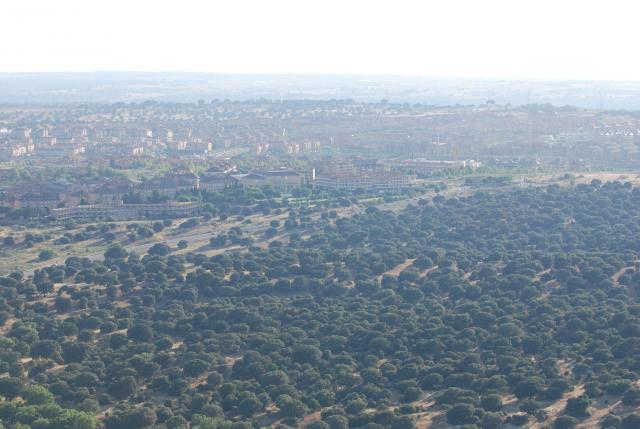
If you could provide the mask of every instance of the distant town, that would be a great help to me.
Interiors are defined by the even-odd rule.
[[[215,100],[188,104],[149,102],[62,106],[7,105],[0,107],[0,205],[21,209],[46,209],[48,216],[61,219],[160,217],[193,215],[199,212],[198,198],[178,197],[181,191],[213,192],[233,188],[269,188],[285,194],[300,188],[345,192],[396,192],[419,185],[424,178],[470,171],[503,171],[605,168],[634,168],[640,160],[640,119],[637,114],[554,107],[549,105],[499,106],[492,99],[479,106],[434,107],[420,104],[360,103],[349,100],[311,101],[243,101]]]

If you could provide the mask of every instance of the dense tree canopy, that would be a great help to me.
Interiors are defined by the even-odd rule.
[[[94,428],[98,411],[107,428],[242,428],[249,424],[294,426],[303,421],[311,427],[413,427],[421,409],[434,400],[448,424],[492,429],[507,420],[514,424],[532,419],[546,419],[543,407],[577,388],[584,388],[548,426],[567,427],[588,416],[593,398],[610,395],[634,406],[639,398],[635,385],[640,371],[640,323],[638,255],[640,251],[640,192],[620,183],[592,184],[564,190],[558,187],[516,190],[429,201],[397,213],[372,208],[352,217],[327,216],[291,228],[283,244],[208,255],[174,254],[161,245],[143,256],[128,253],[118,245],[108,248],[104,263],[76,257],[37,272],[32,277],[8,276],[0,278],[0,309],[6,322],[0,349],[0,419],[8,426]],[[521,412],[505,412],[502,399],[513,394]],[[617,427],[633,427],[635,417],[625,415],[616,420]],[[227,239],[240,240],[237,230],[229,238],[212,240],[212,246],[223,246]],[[54,289],[37,286],[57,283]]]

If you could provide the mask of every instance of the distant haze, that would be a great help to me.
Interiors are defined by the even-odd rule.
[[[601,2],[566,0],[488,0],[406,1],[326,0],[322,1],[268,0],[201,1],[131,0],[90,1],[82,0],[21,0],[4,2],[2,10],[0,72],[101,71],[181,71],[214,73],[393,75],[506,79],[540,79],[640,81],[640,57],[637,53],[637,27],[638,7],[635,2],[616,0]]]
[[[0,104],[49,104],[139,102],[150,100],[165,102],[195,102],[201,100],[208,102],[214,99],[242,100],[264,98],[278,101],[310,99],[314,100],[349,99],[360,102],[375,102],[385,99],[391,102],[428,104],[433,105],[480,104],[492,99],[499,104],[542,104],[567,105],[595,109],[640,109],[640,83],[588,81],[570,81],[447,79],[370,75],[259,75],[237,74],[100,72],[96,73],[0,73]]]

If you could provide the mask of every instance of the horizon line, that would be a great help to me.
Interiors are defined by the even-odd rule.
[[[635,80],[631,79],[599,78],[527,77],[483,76],[445,76],[397,73],[345,72],[238,72],[216,71],[150,70],[105,70],[75,71],[0,71],[0,77],[12,75],[85,75],[112,74],[120,74],[157,75],[166,74],[240,76],[262,76],[285,77],[295,76],[304,77],[369,77],[392,78],[414,78],[434,80],[443,80],[498,81],[519,82],[517,81],[545,82],[622,83],[640,83],[640,78]]]

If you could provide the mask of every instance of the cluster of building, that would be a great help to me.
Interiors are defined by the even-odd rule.
[[[406,173],[383,168],[379,165],[368,160],[358,162],[343,159],[339,160],[332,160],[318,164],[314,169],[312,182],[314,187],[321,189],[350,191],[361,190],[370,192],[383,191],[395,191],[408,188],[413,182],[413,176]]]
[[[28,159],[33,162],[79,165],[83,163],[125,165],[141,157],[159,157],[163,159],[204,158],[222,153],[244,154],[253,157],[291,157],[317,159],[327,156],[346,157],[367,155],[381,159],[391,158],[460,159],[468,158],[484,160],[508,157],[538,157],[546,161],[569,157],[596,160],[640,161],[640,121],[634,115],[547,106],[464,106],[436,107],[417,104],[365,103],[348,100],[315,101],[215,100],[208,103],[177,104],[148,102],[139,104],[100,104],[60,108],[34,107],[25,112],[15,108],[0,112],[0,161]]]
[[[433,160],[422,158],[413,158],[411,159],[387,159],[379,160],[378,163],[385,171],[400,170],[411,171],[420,174],[433,174],[433,173],[447,170],[470,169],[474,170],[478,168],[482,165],[481,162],[473,160]]]
[[[5,202],[16,208],[29,207],[54,209],[52,208],[72,207],[80,205],[116,205],[129,202],[137,203],[154,199],[161,200],[156,202],[164,202],[174,199],[176,193],[190,189],[197,188],[198,176],[189,171],[172,171],[147,181],[134,181],[124,177],[99,177],[92,179],[84,178],[75,182],[27,180],[18,181],[8,186],[0,186]]]
[[[317,188],[322,189],[353,191],[359,190],[368,191],[394,191],[407,188],[411,185],[411,181],[410,176],[402,174],[397,174],[381,172],[369,172],[356,175],[318,175],[314,184]]]
[[[205,156],[213,152],[213,144],[210,138],[194,136],[190,128],[175,130],[164,128],[154,129],[139,125],[120,124],[116,125],[82,124],[80,125],[37,125],[33,127],[20,127],[12,128],[4,127],[0,129],[0,160],[14,160],[28,157],[32,162],[57,160],[77,164],[84,162],[94,162],[103,163],[116,160],[147,155],[152,156],[183,156],[200,155]]]
[[[125,165],[133,160],[146,157],[168,159],[205,158],[229,152],[246,153],[255,156],[296,156],[318,153],[323,146],[319,138],[290,138],[284,130],[273,124],[249,126],[246,121],[251,122],[251,118],[237,119],[225,126],[210,122],[201,123],[188,115],[177,115],[171,120],[156,120],[141,116],[138,111],[138,116],[107,117],[108,121],[99,115],[92,120],[77,114],[65,119],[62,124],[53,124],[47,119],[4,125],[0,121],[0,162],[27,160],[33,163],[45,163],[55,161],[63,165]]]
[[[172,202],[153,204],[154,203],[138,204],[126,204],[122,203],[81,205],[70,207],[55,208],[50,210],[50,215],[60,220],[74,219],[78,220],[101,219],[111,219],[115,220],[122,219],[145,218],[157,219],[160,218],[177,218],[198,215],[201,204],[197,202]]]
[[[371,192],[400,190],[410,187],[413,182],[413,176],[384,164],[369,160],[326,159],[299,170],[285,168],[239,172],[234,164],[220,164],[216,171],[206,171],[198,174],[186,169],[175,169],[144,181],[135,181],[123,176],[85,178],[69,182],[61,180],[35,180],[31,179],[15,180],[8,184],[0,184],[0,191],[5,205],[21,208],[28,207],[49,209],[50,214],[61,219],[99,217],[109,218],[177,216],[189,216],[198,208],[192,205],[174,203],[180,193],[195,191],[215,192],[230,188],[269,188],[285,193],[303,186],[329,190],[351,191],[360,190]]]

